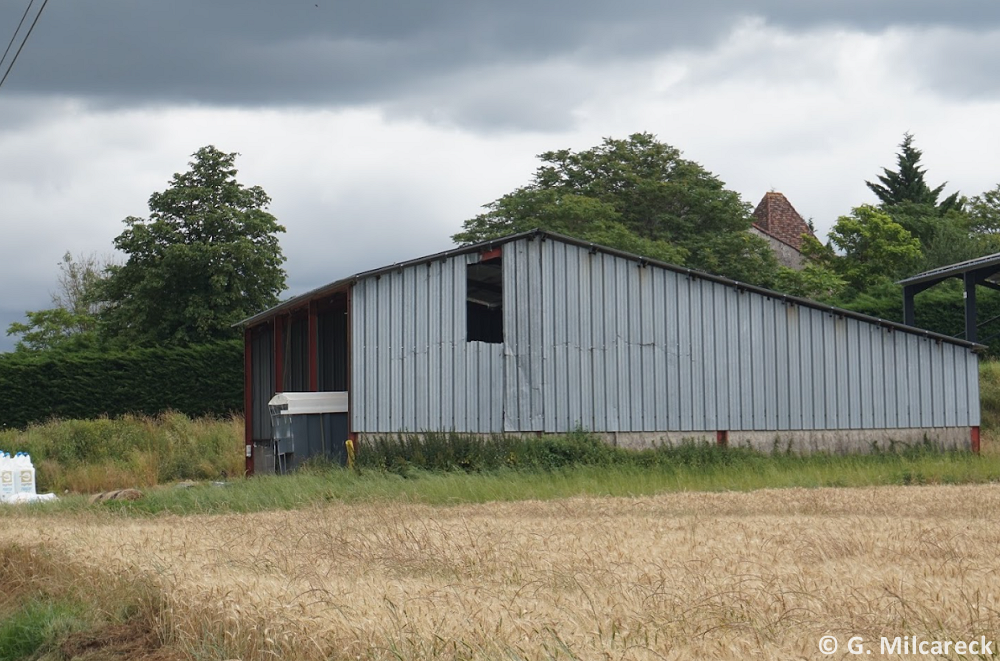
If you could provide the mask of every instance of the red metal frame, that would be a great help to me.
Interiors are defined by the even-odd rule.
[[[978,454],[980,453],[980,426],[972,426],[970,432],[971,430],[971,452]]]
[[[253,409],[252,386],[252,331],[248,327],[244,332],[244,341],[245,345],[244,354],[244,404],[245,426],[245,473],[248,477],[253,475]]]
[[[720,447],[727,447],[729,440],[729,434],[728,430],[717,430],[717,445]]]
[[[493,259],[498,258],[502,256],[502,248],[499,247],[492,250],[486,251],[480,253],[480,261],[487,261]]]

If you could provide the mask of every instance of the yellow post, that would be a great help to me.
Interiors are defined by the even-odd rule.
[[[346,448],[347,452],[347,464],[349,469],[355,469],[355,450],[353,442],[351,439],[347,439],[345,443]]]

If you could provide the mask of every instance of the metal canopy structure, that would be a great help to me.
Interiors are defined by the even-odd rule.
[[[955,278],[961,279],[964,284],[965,314],[965,328],[964,339],[971,342],[978,342],[977,327],[976,286],[982,286],[1000,291],[1000,253],[998,253],[939,268],[907,278],[897,283],[903,286],[904,310],[904,324],[911,326],[915,325],[915,314],[914,299],[915,295],[948,279]]]

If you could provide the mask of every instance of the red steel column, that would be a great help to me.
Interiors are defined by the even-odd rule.
[[[980,426],[972,426],[971,429],[971,452],[978,454],[980,453]]]

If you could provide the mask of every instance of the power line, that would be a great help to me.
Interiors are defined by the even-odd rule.
[[[2,66],[17,36],[20,31],[29,12],[34,3],[34,0],[30,0],[20,20],[2,57],[0,57],[0,66]]]
[[[0,88],[6,80],[31,34],[41,15],[47,5],[49,0],[44,0],[29,28],[25,36],[5,72],[2,79],[0,79]],[[29,8],[30,10],[31,3],[29,3]]]

